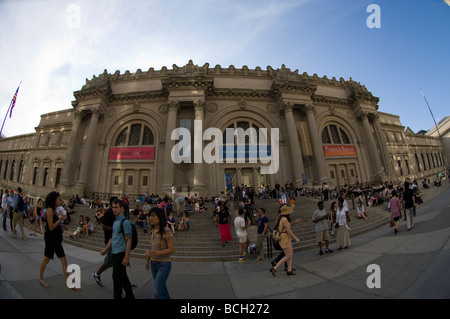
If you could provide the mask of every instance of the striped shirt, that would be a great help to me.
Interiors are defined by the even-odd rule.
[[[151,233],[150,244],[150,250],[156,251],[160,251],[168,249],[168,241],[171,240],[173,241],[173,235],[172,231],[165,227],[165,231],[162,237],[159,233],[154,230],[153,229]],[[151,258],[152,261],[165,262],[169,262],[171,261],[170,254],[165,254],[167,255],[161,255],[155,256]]]

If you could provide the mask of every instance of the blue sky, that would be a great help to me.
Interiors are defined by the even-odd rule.
[[[147,70],[151,67],[159,70],[162,66],[185,65],[191,58],[198,66],[208,62],[212,68],[216,65],[254,68],[259,65],[263,70],[269,65],[277,69],[283,64],[292,70],[323,76],[356,80],[363,84],[376,96],[380,98],[379,111],[398,114],[402,125],[410,127],[415,132],[430,129],[434,124],[420,90],[422,88],[437,120],[449,116],[450,93],[449,86],[450,65],[448,55],[450,51],[450,7],[442,0],[324,0],[242,1],[228,0],[102,1],[61,1],[21,0],[17,1],[0,1],[0,71],[0,118],[2,122],[17,85],[22,82],[13,116],[6,121],[3,134],[10,136],[34,132],[34,128],[39,124],[41,114],[70,108],[74,92],[80,89],[86,79],[104,72]],[[366,10],[371,3],[380,6],[381,29],[369,29],[366,22],[371,13]]]

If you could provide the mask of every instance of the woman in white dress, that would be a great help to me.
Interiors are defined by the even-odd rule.
[[[338,207],[336,211],[336,224],[337,228],[336,241],[336,245],[340,251],[343,246],[346,250],[350,245],[350,240],[349,235],[348,224],[349,216],[348,211],[343,204],[345,199],[339,197],[338,202]]]

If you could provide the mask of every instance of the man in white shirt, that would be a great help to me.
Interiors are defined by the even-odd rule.
[[[7,230],[6,223],[8,211],[8,200],[9,192],[6,188],[5,192],[2,197],[1,205],[3,216],[3,228],[6,232]]]
[[[236,234],[239,240],[239,263],[246,263],[249,261],[244,260],[244,256],[245,256],[248,248],[249,242],[247,233],[246,229],[251,225],[251,221],[249,220],[247,225],[245,224],[244,215],[245,211],[242,207],[238,211],[238,216],[235,218],[234,223]]]

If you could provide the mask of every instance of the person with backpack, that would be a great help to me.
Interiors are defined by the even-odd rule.
[[[124,203],[119,199],[115,199],[112,203],[112,208],[115,216],[115,220],[112,229],[112,237],[104,249],[100,253],[103,257],[109,251],[111,250],[112,261],[113,265],[113,287],[114,293],[113,295],[114,299],[122,299],[122,290],[125,290],[125,299],[133,299],[135,298],[133,293],[131,284],[127,275],[126,268],[130,264],[129,259],[132,246],[132,226],[128,219],[125,218],[124,213]]]
[[[16,231],[15,229],[18,222],[21,234],[21,240],[25,240],[23,225],[24,211],[24,200],[22,196],[22,191],[21,187],[18,187],[18,193],[14,195],[14,205],[13,203],[14,211],[12,221],[12,231],[11,235],[14,239]]]

